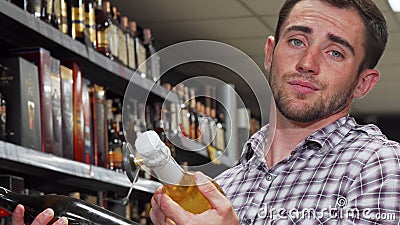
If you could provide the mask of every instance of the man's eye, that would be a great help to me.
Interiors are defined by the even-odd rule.
[[[298,39],[291,39],[290,42],[292,45],[297,46],[302,46],[303,44],[303,42]]]
[[[338,51],[332,50],[330,53],[333,57],[338,58],[343,58],[343,55]]]

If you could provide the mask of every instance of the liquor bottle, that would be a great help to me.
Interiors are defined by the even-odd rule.
[[[69,33],[68,28],[68,17],[67,2],[65,2],[69,0],[59,0],[60,4],[60,14],[59,16],[55,15],[59,18],[59,29],[63,34],[67,34]]]
[[[184,171],[171,156],[170,150],[160,139],[155,131],[147,131],[138,137],[135,142],[135,146],[139,154],[143,160],[144,166],[151,170],[163,184],[163,191],[175,201],[183,208],[188,211],[197,214],[201,213],[211,208],[209,202],[203,197],[195,183],[194,178],[192,173]],[[223,193],[222,191],[216,183],[210,179],[211,182]]]
[[[41,19],[47,23],[52,25],[57,28],[58,28],[58,24],[56,24],[56,18],[54,8],[55,0],[42,0],[42,15]]]
[[[128,23],[128,33],[127,40],[128,58],[128,67],[132,68],[133,69],[137,69],[137,64],[136,49],[135,45],[136,27],[136,22],[132,21]]]
[[[24,205],[25,209],[24,219],[26,224],[31,224],[31,223],[37,215],[47,208],[53,208],[55,216],[49,224],[51,224],[61,217],[67,217],[69,225],[101,225],[105,224],[110,225],[132,225],[137,224],[132,221],[126,219],[117,214],[83,200],[65,196],[52,194],[53,195],[45,195],[33,196],[14,193],[0,186],[0,207],[12,213],[18,204]]]
[[[108,168],[112,170],[119,171],[121,170],[122,154],[122,143],[118,135],[119,130],[118,129],[118,123],[120,118],[114,116],[113,110],[115,111],[114,107],[113,106],[114,103],[112,99],[108,99],[107,102],[107,117],[108,139]]]
[[[159,84],[160,82],[159,75],[160,77],[160,58],[158,54],[156,54],[157,50],[155,46],[154,39],[152,35],[151,29],[147,28],[143,30],[144,40],[144,44],[146,48],[146,57],[147,59],[151,58],[148,60],[147,69],[147,77],[155,82]]]
[[[217,149],[222,150],[224,150],[226,146],[226,140],[225,133],[226,131],[225,118],[223,113],[219,113],[217,117],[217,128],[216,135],[217,141],[216,145]]]
[[[197,115],[198,125],[198,129],[196,130],[197,134],[196,133],[197,140],[199,143],[203,143],[202,130],[202,124],[204,116],[205,116],[202,110],[203,105],[202,104],[200,101],[197,101],[196,104]]]
[[[68,23],[68,28],[69,34],[72,38],[81,42],[84,43],[84,39],[85,19],[85,9],[83,0],[69,0],[67,1]]]
[[[50,24],[54,27],[58,29],[60,29],[61,21],[61,1],[63,0],[53,0],[53,10],[51,19]]]
[[[126,66],[128,65],[127,50],[127,35],[129,35],[128,30],[128,18],[125,16],[120,17],[120,12],[115,8],[117,7],[113,7],[117,13],[117,17],[119,20],[118,39],[118,54],[121,64],[125,65]]]
[[[120,62],[119,55],[118,56],[119,50],[119,45],[118,47],[119,42],[119,38],[118,34],[119,24],[117,12],[115,8],[115,12],[111,10],[114,10],[112,7],[111,9],[111,3],[107,0],[103,6],[104,11],[105,9],[106,14],[110,16],[111,18],[109,32],[109,40],[111,53],[114,61]]]
[[[92,0],[84,0],[85,14],[85,27],[86,33],[88,37],[88,40],[90,40],[90,43],[86,43],[90,46],[94,48],[96,48],[96,27],[95,16],[94,1]]]
[[[6,125],[6,101],[2,94],[0,92],[0,139],[1,141],[5,141],[6,139],[6,132],[7,134]]]
[[[28,12],[34,15],[34,17],[39,18],[41,17],[42,3],[42,1],[40,0],[28,0],[27,9]]]
[[[110,46],[109,33],[109,29],[111,22],[111,15],[106,13],[107,12],[103,9],[102,0],[97,0],[95,3],[95,11],[96,33],[96,50],[106,56],[112,59],[112,56]]]
[[[189,91],[190,91],[190,104],[189,109],[190,129],[189,136],[192,140],[196,140],[198,138],[197,134],[198,134],[197,130],[199,129],[199,125],[197,112],[196,107],[195,91],[192,87]]]
[[[141,75],[144,79],[147,75],[147,70],[146,53],[146,49],[143,43],[143,32],[141,32],[140,26],[139,28],[135,22],[135,27],[134,25],[135,31],[135,41],[137,61],[138,70],[141,74]]]

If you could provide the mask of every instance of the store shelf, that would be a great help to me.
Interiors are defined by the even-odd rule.
[[[62,60],[73,60],[79,63],[83,71],[83,76],[91,80],[95,80],[97,84],[107,87],[116,93],[122,95],[124,94],[129,81],[144,91],[147,91],[160,97],[174,102],[178,102],[178,97],[163,87],[158,85],[154,85],[154,82],[138,75],[134,75],[134,71],[109,59],[92,48],[87,46],[73,39],[69,36],[62,33],[53,27],[21,9],[12,3],[5,1],[0,1],[0,28],[1,38],[5,42],[15,47],[29,47],[40,46],[49,50],[52,56]]]
[[[88,187],[95,186],[100,183],[100,184],[122,188],[128,188],[132,185],[128,178],[125,174],[99,167],[78,162],[53,155],[52,154],[44,153],[7,142],[0,141],[0,168],[5,169],[10,169],[10,167],[14,170],[24,173],[27,175],[33,175],[36,171],[41,170],[56,172],[71,178],[77,184],[81,183]],[[138,182],[134,185],[134,189],[137,190],[149,193],[153,193],[161,184],[157,182],[139,178]]]

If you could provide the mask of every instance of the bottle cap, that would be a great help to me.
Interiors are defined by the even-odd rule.
[[[158,146],[161,141],[157,133],[156,132],[151,130],[152,131],[147,131],[143,133],[138,136],[135,142],[135,146],[137,150],[141,155],[157,150]]]

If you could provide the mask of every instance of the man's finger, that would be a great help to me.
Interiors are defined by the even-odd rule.
[[[24,207],[20,204],[18,204],[13,213],[12,218],[12,224],[15,225],[24,225]]]
[[[38,225],[47,224],[51,221],[54,216],[54,211],[52,209],[48,208],[39,214],[32,223],[32,225]]]
[[[194,178],[198,187],[199,190],[202,194],[207,200],[210,203],[211,207],[217,210],[225,210],[226,206],[230,206],[229,200],[227,200],[224,196],[217,188],[203,173],[199,172],[195,172],[194,174]]]
[[[155,200],[158,204],[160,207],[161,212],[164,214],[167,219],[170,218],[175,224],[182,225],[187,224],[188,219],[186,219],[190,217],[188,216],[193,214],[185,210],[167,195],[163,193],[161,193],[155,195]],[[172,221],[167,221],[167,223],[165,224],[174,224],[170,222]]]

